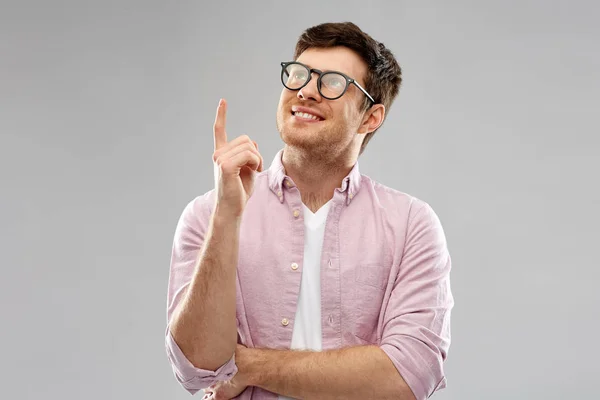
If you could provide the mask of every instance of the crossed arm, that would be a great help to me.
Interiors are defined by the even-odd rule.
[[[443,368],[450,343],[450,311],[454,304],[449,277],[451,263],[440,222],[429,206],[422,206],[411,219],[399,269],[389,298],[383,311],[381,346],[357,346],[320,352],[247,348],[238,345],[231,359],[216,370],[201,369],[188,360],[171,335],[167,332],[167,351],[177,379],[192,394],[217,382],[232,382],[234,386],[228,399],[235,397],[247,386],[254,386],[290,397],[328,399],[377,398],[412,399],[423,400],[446,385]],[[180,271],[188,264],[180,262],[172,270],[169,304],[176,304],[173,293],[178,293],[181,282],[187,281]],[[175,257],[189,263],[194,262],[191,251],[177,251]]]
[[[377,346],[359,346],[325,351],[321,352],[246,348],[240,345],[236,352],[236,361],[239,371],[248,386],[257,386],[272,392],[300,399],[383,399],[412,400],[416,398],[385,352]]]

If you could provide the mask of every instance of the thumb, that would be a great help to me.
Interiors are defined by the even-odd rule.
[[[262,172],[263,170],[263,161],[261,156],[261,160],[258,168],[258,172]],[[257,143],[254,140],[252,141],[255,146],[257,150],[258,151],[259,151],[259,147]]]

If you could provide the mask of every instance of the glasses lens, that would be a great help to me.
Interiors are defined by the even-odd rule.
[[[309,76],[309,72],[306,67],[299,64],[290,64],[283,69],[282,76],[282,81],[285,86],[290,89],[297,89],[301,87],[308,80]]]
[[[347,82],[345,77],[337,73],[324,73],[321,78],[321,94],[325,97],[332,98],[336,98],[342,95],[346,88]]]

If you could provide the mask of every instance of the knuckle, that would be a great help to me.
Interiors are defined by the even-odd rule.
[[[226,162],[224,162],[219,166],[222,173],[223,173],[227,174],[232,168],[230,163]]]
[[[253,143],[249,143],[247,146],[249,150],[256,154],[257,154],[257,150]]]

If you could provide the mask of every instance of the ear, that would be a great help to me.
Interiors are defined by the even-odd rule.
[[[380,127],[384,120],[385,116],[385,106],[382,104],[374,104],[370,109],[366,111],[361,124],[357,132],[359,134],[366,134],[374,131]]]

